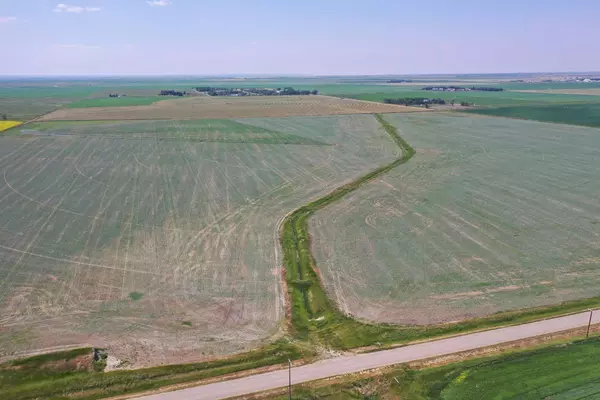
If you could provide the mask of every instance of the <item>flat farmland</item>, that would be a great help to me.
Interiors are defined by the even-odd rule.
[[[146,105],[150,105],[156,102],[165,100],[165,98],[160,96],[129,96],[110,98],[107,93],[104,97],[88,98],[72,102],[65,107],[70,108],[84,108],[107,107],[114,107]]]
[[[588,126],[595,127],[600,127],[600,103],[591,103],[587,104],[559,104],[539,106],[521,106],[492,108],[466,109],[461,111],[475,114],[479,114],[539,121]]]
[[[367,184],[339,202],[317,212],[309,222],[316,263],[327,290],[343,311],[370,321],[416,324],[440,323],[487,315],[500,311],[552,304],[567,300],[597,296],[600,282],[600,180],[600,130],[589,128],[487,117],[435,114],[386,115],[403,138],[417,150],[417,154],[407,163],[392,170],[382,178]]]
[[[417,108],[375,103],[351,99],[342,99],[325,96],[261,96],[227,97],[195,96],[186,98],[166,100],[144,106],[118,107],[68,108],[61,109],[44,116],[40,120],[44,121],[67,120],[129,120],[227,118],[308,116],[373,113],[382,113],[416,111],[423,111],[423,108]]]
[[[372,115],[230,120],[37,123],[14,129],[0,139],[0,357],[31,351],[75,345],[106,346],[111,354],[136,366],[197,360],[254,347],[276,336],[283,319],[282,275],[278,225],[285,215],[295,208],[332,190],[340,185],[398,157],[398,149]]]
[[[596,85],[596,88],[584,88],[572,89],[574,88],[566,89],[550,89],[544,90],[540,89],[536,90],[517,90],[515,91],[526,93],[538,93],[561,94],[585,95],[600,96],[600,85]]]
[[[94,89],[87,87],[57,87],[47,86],[43,87],[35,86],[22,86],[18,83],[13,84],[0,82],[0,114],[7,114],[9,119],[26,121],[55,110],[70,103],[72,101],[87,97],[93,93]]]
[[[344,96],[367,101],[382,102],[387,98],[422,97],[431,97],[444,99],[447,102],[454,100],[458,103],[465,101],[481,107],[518,106],[537,105],[563,104],[572,103],[586,103],[598,101],[598,97],[588,95],[576,94],[569,94],[547,93],[547,91],[541,91],[537,93],[514,91],[488,92],[483,91],[455,92],[441,92],[425,91],[411,87],[385,87],[386,90],[367,92],[358,92],[354,94],[348,94]]]

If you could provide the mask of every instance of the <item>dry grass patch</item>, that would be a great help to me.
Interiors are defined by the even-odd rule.
[[[342,99],[325,96],[308,96],[246,97],[240,98],[199,96],[180,99],[160,101],[151,105],[143,106],[60,109],[41,118],[42,121],[61,120],[129,120],[162,119],[197,119],[220,118],[273,117],[298,116],[314,116],[377,113],[393,113],[415,111],[424,111],[423,109],[363,101],[351,99]]]

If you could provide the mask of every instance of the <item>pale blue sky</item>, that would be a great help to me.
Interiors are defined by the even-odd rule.
[[[0,34],[3,46],[0,74],[384,74],[571,71],[599,71],[600,65],[600,1],[596,0],[476,0],[353,0],[236,0],[63,0],[0,0]]]

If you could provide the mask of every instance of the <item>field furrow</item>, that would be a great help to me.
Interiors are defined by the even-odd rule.
[[[107,347],[112,355],[138,366],[193,360],[240,351],[261,344],[278,332],[282,315],[281,258],[278,240],[278,226],[287,212],[343,183],[395,159],[398,151],[372,115],[305,118],[184,121],[141,121],[121,123],[38,123],[28,125],[22,136],[0,136],[0,195],[2,211],[0,218],[0,356],[66,345],[90,345]]]
[[[312,246],[318,268],[327,290],[343,311],[370,321],[416,324],[440,323],[487,315],[501,311],[553,304],[564,301],[596,296],[600,277],[600,204],[597,199],[600,187],[596,178],[600,174],[600,136],[595,129],[493,118],[438,115],[390,115],[385,118],[396,126],[400,135],[418,151],[415,157],[408,163],[367,184],[337,203],[317,212],[310,222]]]

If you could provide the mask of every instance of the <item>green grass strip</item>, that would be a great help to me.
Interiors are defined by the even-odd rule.
[[[407,342],[476,330],[523,323],[600,306],[600,297],[562,303],[558,305],[498,313],[487,317],[468,320],[456,323],[424,326],[407,326],[361,322],[347,316],[338,309],[325,292],[315,269],[315,260],[311,252],[308,222],[311,215],[351,193],[364,184],[386,173],[395,167],[409,161],[415,154],[415,150],[403,139],[399,136],[395,127],[390,124],[380,115],[375,114],[377,120],[402,151],[401,157],[396,160],[336,189],[323,197],[297,209],[286,218],[283,223],[280,239],[283,250],[289,298],[291,305],[291,334],[298,339],[311,341],[330,348],[345,349],[375,345],[382,346]]]
[[[314,356],[313,352],[305,346],[300,346],[287,340],[282,339],[258,349],[217,360],[189,364],[171,365],[133,370],[124,370],[111,372],[87,371],[80,370],[74,365],[69,365],[68,361],[86,354],[91,356],[92,350],[88,348],[42,355],[0,364],[0,399],[9,399],[14,400],[60,398],[95,399],[155,389],[160,387],[205,379],[271,365],[286,364],[288,360],[306,359]]]

